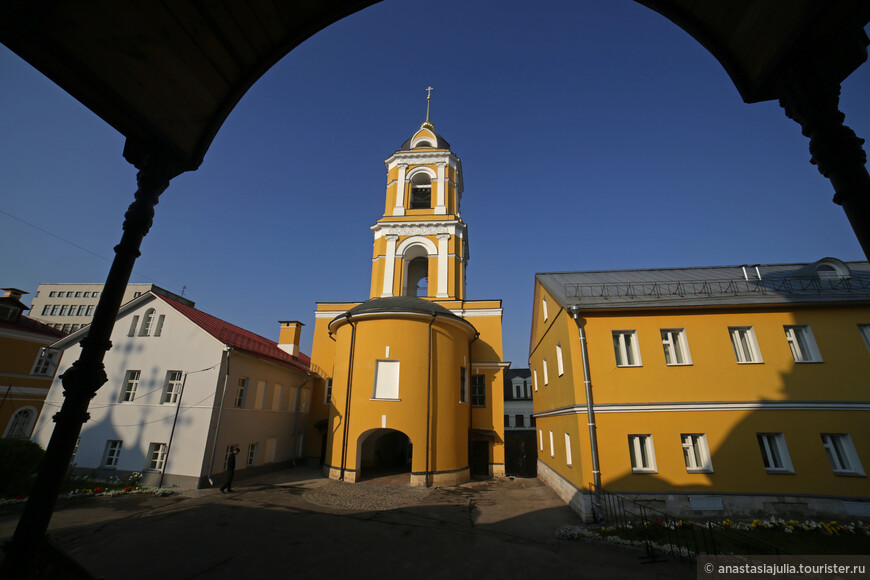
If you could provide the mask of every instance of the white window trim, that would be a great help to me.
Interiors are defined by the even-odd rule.
[[[700,433],[682,433],[681,440],[687,472],[692,473],[712,473],[713,469],[706,434]],[[696,465],[690,465],[690,463],[696,463]]]
[[[692,362],[685,329],[681,328],[660,329],[665,358],[667,366],[692,366]],[[673,360],[668,360],[669,347]],[[683,362],[676,361],[680,356],[683,360]]]
[[[565,442],[566,456],[566,465],[570,467],[572,466],[572,452],[570,435],[566,432],[564,435]]]
[[[3,434],[3,438],[11,438],[30,439],[39,414],[38,410],[32,406],[26,406],[15,410],[12,414]],[[21,417],[26,416],[23,424]],[[20,433],[14,433],[17,429]]]
[[[548,369],[547,360],[543,358],[542,364],[544,380],[544,385],[547,386],[548,384]]]
[[[753,326],[743,326],[739,327],[729,327],[729,334],[736,359],[739,364],[761,364],[764,362],[762,358],[754,330]],[[747,358],[738,339],[740,333],[745,333],[746,341],[746,345],[749,349],[751,358]]]
[[[157,443],[153,442],[149,444],[147,464],[144,470],[151,471],[162,471],[165,465],[167,446],[165,443]]]
[[[141,378],[141,370],[127,370],[125,374],[119,403],[130,403],[135,401],[136,395]],[[130,387],[132,383],[132,389]]]
[[[544,440],[543,433],[542,429],[539,429],[539,443],[540,451],[543,452],[544,448]]]
[[[534,370],[532,371],[533,375],[533,379],[534,391],[537,392],[538,390],[537,372],[538,371]]]
[[[563,376],[564,372],[563,357],[562,352],[562,348],[560,343],[556,343],[556,350],[557,366],[558,376]]]
[[[119,465],[120,454],[123,448],[123,440],[107,440],[101,465],[104,468],[115,468]]]
[[[236,397],[234,401],[234,408],[241,409],[245,408],[248,396],[248,385],[249,377],[239,377],[237,386]]]
[[[554,441],[553,432],[551,429],[549,432],[550,454],[552,458],[555,458],[555,454]]]
[[[823,447],[825,448],[834,473],[838,475],[853,475],[864,476],[865,474],[863,467],[855,449],[849,434],[841,433],[821,433]],[[840,442],[839,449],[838,447],[836,442]],[[838,455],[845,456],[841,459]],[[847,464],[843,465],[844,459]]]
[[[381,401],[396,401],[400,400],[399,396],[400,390],[400,361],[395,359],[380,359],[375,361],[375,367],[372,396],[371,399]],[[382,381],[383,373],[388,372],[395,375],[395,386]],[[379,397],[379,384],[383,392]],[[394,392],[395,396],[383,396]],[[468,372],[466,372],[466,383],[469,379]]]
[[[184,377],[183,371],[167,371],[164,387],[161,399],[161,404],[177,404],[180,396]],[[177,378],[173,377],[177,374]]]
[[[642,367],[642,362],[639,347],[638,336],[636,330],[616,330],[611,332],[615,341],[614,348],[614,354],[617,367]],[[626,345],[625,336],[631,336],[630,345]],[[634,363],[629,364],[629,351],[634,358]],[[620,357],[623,362],[625,364],[620,364]]]
[[[794,473],[793,467],[783,433],[757,433],[757,437],[762,455],[762,462],[766,457],[768,465],[765,469],[768,473],[777,474],[781,473],[788,474]],[[774,466],[774,448],[783,466],[779,467]]]
[[[543,297],[542,300],[542,308],[543,320],[545,323],[548,319],[548,308],[547,301],[545,297]]]
[[[642,461],[644,455],[643,451],[645,450],[649,465],[637,465],[631,464],[632,472],[637,473],[657,473],[657,467],[654,448],[653,436],[650,434],[628,434],[629,450],[630,463],[633,450],[635,459]]]
[[[786,339],[795,362],[798,363],[818,363],[823,362],[822,358],[809,325],[787,325],[782,328],[784,328]]]

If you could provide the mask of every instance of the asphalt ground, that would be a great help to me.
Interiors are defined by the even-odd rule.
[[[217,489],[189,491],[162,497],[147,495],[73,498],[59,501],[48,532],[53,540],[96,576],[107,580],[311,578],[453,579],[464,578],[592,578],[599,579],[695,578],[695,568],[676,562],[642,563],[640,551],[593,543],[557,539],[556,532],[564,524],[581,524],[578,516],[537,479],[500,479],[432,489],[392,485],[394,479],[355,484],[326,480],[316,469],[301,467],[238,481],[234,494],[223,494]],[[0,507],[0,538],[3,542],[13,534],[21,506]]]

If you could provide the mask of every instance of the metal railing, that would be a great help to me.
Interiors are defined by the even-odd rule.
[[[870,276],[853,276],[849,278],[798,278],[736,279],[630,282],[564,284],[563,289],[568,299],[612,298],[664,298],[668,297],[755,296],[762,294],[791,295],[816,295],[825,293],[848,294],[870,294]]]
[[[599,524],[613,526],[615,532],[623,537],[632,536],[642,543],[645,553],[643,560],[650,562],[660,561],[666,558],[675,558],[688,564],[693,564],[697,555],[739,554],[766,554],[789,555],[776,546],[742,532],[711,521],[701,523],[677,517],[600,488],[596,489],[590,482],[589,487],[592,492],[593,511]]]

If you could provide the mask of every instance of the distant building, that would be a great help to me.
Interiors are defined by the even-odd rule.
[[[504,374],[504,417],[505,439],[505,474],[526,477],[532,477],[536,476],[535,419],[533,414],[532,391],[532,381],[530,368],[506,370]]]
[[[538,476],[584,516],[592,517],[591,485],[598,479],[603,488],[672,513],[700,517],[756,516],[866,518],[870,515],[870,492],[865,467],[870,460],[870,272],[868,262],[847,262],[827,257],[814,263],[726,267],[552,273],[536,274],[530,357],[538,440]]]
[[[32,432],[55,373],[57,361],[53,353],[42,351],[46,347],[64,334],[22,314],[29,308],[19,300],[26,292],[13,288],[4,288],[5,295],[0,299],[0,437],[13,438],[30,438]]]
[[[73,459],[77,469],[104,477],[142,472],[144,484],[188,487],[207,486],[209,477],[225,471],[225,461],[233,447],[241,448],[236,470],[271,469],[302,457],[309,410],[312,374],[306,356],[298,352],[300,322],[281,322],[281,345],[212,316],[182,301],[152,291],[144,293],[121,307],[111,338],[112,347],[104,359],[109,381],[99,389],[89,408],[90,418],[84,425]],[[32,439],[44,447],[48,444],[54,424],[51,419],[63,403],[63,386],[59,377],[53,382]],[[84,328],[50,345],[61,354],[59,376],[80,356]]]
[[[48,283],[39,285],[31,306],[31,317],[66,333],[74,332],[91,323],[101,293],[104,285],[96,283]],[[173,298],[183,303],[193,304],[193,302],[152,284],[129,284],[122,300],[122,305],[151,290]]]

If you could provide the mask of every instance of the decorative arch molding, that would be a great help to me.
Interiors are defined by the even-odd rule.
[[[26,406],[18,409],[13,413],[3,432],[3,438],[10,438],[29,439],[31,435],[37,419],[39,412],[35,406]]]
[[[434,257],[438,255],[438,249],[434,242],[423,236],[416,235],[405,239],[396,247],[396,255],[399,256],[405,257],[406,252],[413,246],[421,246],[425,248],[426,252],[429,257]]]
[[[406,180],[411,180],[415,175],[420,173],[424,173],[429,176],[431,180],[435,180],[438,176],[436,171],[431,168],[427,166],[417,166],[412,169],[406,173]]]

